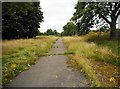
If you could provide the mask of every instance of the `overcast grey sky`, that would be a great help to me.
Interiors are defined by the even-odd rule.
[[[78,0],[40,0],[40,4],[42,9],[44,18],[44,22],[41,23],[41,27],[40,30],[39,28],[40,32],[44,32],[48,29],[50,28],[54,30],[58,30],[56,31],[60,32],[62,31],[62,27],[68,22],[73,15],[73,14],[75,11],[75,9],[74,8]]]

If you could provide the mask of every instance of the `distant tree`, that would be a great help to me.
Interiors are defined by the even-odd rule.
[[[53,32],[55,36],[60,36],[60,34],[61,33],[57,32],[57,30],[54,30]]]
[[[64,27],[63,25],[63,30],[64,30],[62,34],[62,35],[67,36],[71,36],[76,34],[76,25],[72,22],[68,22]]]
[[[46,35],[44,36],[51,35],[60,36],[60,34],[61,33],[57,32],[57,30],[55,30],[53,31],[52,29],[48,29],[47,31],[43,33],[41,32],[39,32],[39,35]]]
[[[44,35],[44,33],[43,32],[39,32],[39,35]]]
[[[53,31],[54,35],[57,35],[58,31],[57,33],[57,30],[55,30]]]
[[[48,29],[46,32],[47,35],[54,35],[54,31],[53,33],[52,29]]]
[[[64,31],[62,31],[60,35],[63,36],[65,36]]]
[[[11,39],[26,38],[30,38],[35,36],[39,34],[39,30],[38,29],[40,24],[43,20],[43,12],[42,14],[41,9],[39,5],[40,5],[40,2],[3,2],[2,5],[2,33],[3,39]]]
[[[43,35],[47,36],[47,32],[44,32]]]

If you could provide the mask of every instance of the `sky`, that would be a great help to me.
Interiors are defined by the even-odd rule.
[[[41,9],[43,13],[44,18],[44,22],[41,23],[40,28],[39,27],[40,32],[45,32],[48,30],[46,29],[50,29],[57,30],[59,32],[60,32],[64,31],[62,30],[63,26],[67,24],[73,15],[73,14],[75,11],[75,9],[74,8],[77,3],[78,0],[40,0],[40,5],[42,9]]]

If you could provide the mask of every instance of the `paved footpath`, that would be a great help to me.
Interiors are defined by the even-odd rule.
[[[61,38],[59,38],[53,46],[49,53],[52,54],[57,54],[55,55],[40,57],[40,58],[36,63],[35,65],[31,66],[29,70],[25,71],[20,74],[15,78],[13,80],[9,85],[8,83],[8,87],[89,87],[86,77],[83,74],[76,71],[72,71],[72,69],[67,67],[66,60],[67,60],[67,56],[63,55],[56,55],[59,54],[64,53],[66,49],[65,48],[64,44]]]

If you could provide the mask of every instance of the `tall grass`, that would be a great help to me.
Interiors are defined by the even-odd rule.
[[[76,54],[71,57],[67,56],[71,59],[69,60],[73,60],[73,61],[68,63],[73,64],[74,59],[77,64],[76,66],[80,66],[83,70],[88,76],[92,81],[95,86],[117,86],[118,80],[117,82],[118,74],[118,68],[120,65],[120,61],[117,49],[118,47],[118,41],[116,40],[110,40],[108,37],[108,33],[101,33],[100,37],[98,39],[98,33],[91,33],[89,34],[84,36],[76,37],[63,37],[64,42],[68,50],[66,51],[70,52],[74,52]],[[109,80],[113,75],[115,79],[116,77],[116,82],[110,81]],[[109,69],[110,67],[112,70],[111,72]],[[104,75],[103,73],[104,71]],[[80,68],[79,69],[80,71]],[[97,74],[98,73],[100,74]]]
[[[2,64],[3,68],[2,67],[3,73],[3,85],[7,84],[8,83],[16,76],[23,71],[28,69],[32,64],[34,64],[37,58],[46,53],[49,51],[52,45],[55,41],[58,38],[53,36],[49,36],[47,37],[37,37],[33,39],[28,39],[12,40],[4,40],[2,44],[3,50]]]

